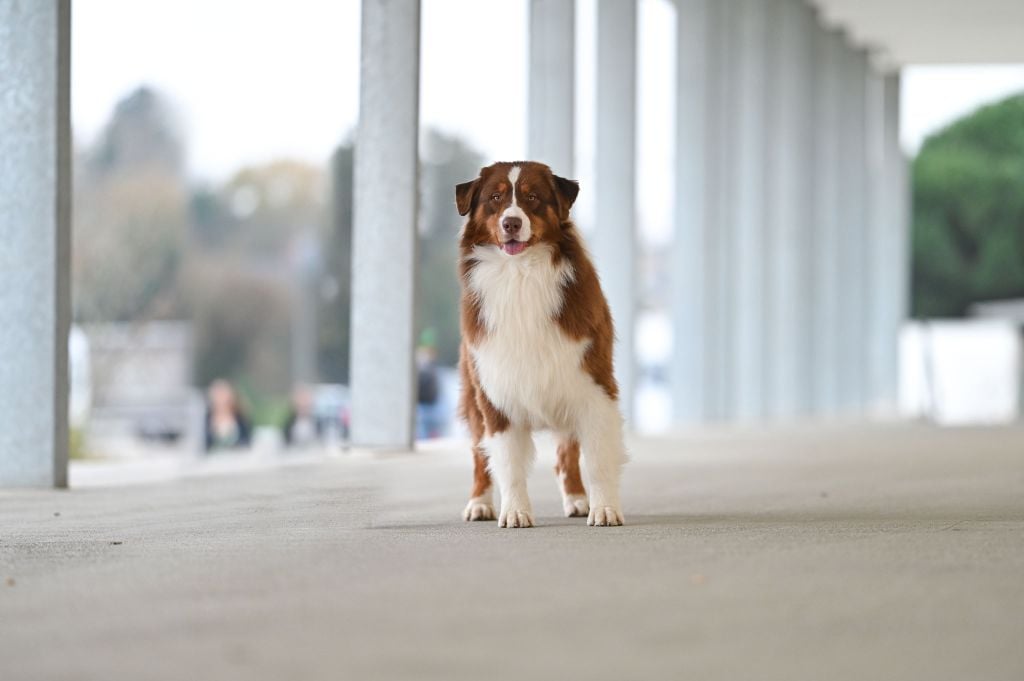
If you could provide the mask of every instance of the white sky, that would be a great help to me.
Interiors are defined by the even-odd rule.
[[[251,0],[94,0],[73,3],[73,120],[78,143],[89,143],[108,119],[116,101],[143,82],[168,94],[178,109],[188,143],[190,173],[201,178],[221,181],[241,166],[287,156],[321,163],[354,126],[358,114],[359,0],[300,0],[255,2]],[[527,0],[422,0],[421,124],[460,135],[495,160],[525,156]],[[653,244],[666,242],[670,236],[675,13],[669,0],[641,0],[638,159],[642,234]],[[1024,65],[997,67],[915,67],[905,70],[902,128],[903,145],[913,153],[924,136],[981,104],[1024,89]],[[580,200],[581,224],[591,206],[586,191],[592,159],[594,76],[594,0],[578,0],[577,175],[585,187]]]
[[[1024,91],[1024,65],[993,65],[959,66],[916,66],[905,69],[902,76],[901,140],[904,147],[911,154],[916,153],[925,137],[980,106]]]
[[[189,147],[189,168],[195,175],[220,180],[242,165],[284,156],[324,160],[352,126],[357,116],[359,45],[359,3],[354,1],[291,0],[287,2],[256,2],[240,0],[94,0],[73,3],[72,36],[72,117],[78,143],[90,142],[108,119],[117,101],[143,82],[169,95],[180,112]]]

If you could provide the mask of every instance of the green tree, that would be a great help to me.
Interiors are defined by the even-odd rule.
[[[114,175],[145,168],[160,168],[170,175],[181,178],[184,171],[185,150],[175,111],[165,96],[148,86],[144,85],[137,88],[119,101],[100,139],[89,152],[87,168],[93,176]]]
[[[318,310],[317,363],[322,381],[347,384],[349,380],[353,208],[354,204],[354,144],[349,140],[340,145],[332,155],[330,162],[330,194],[324,259],[325,269]]]
[[[483,163],[480,153],[458,138],[432,130],[427,132],[423,145],[420,214],[419,267],[417,289],[416,319],[419,335],[428,330],[436,343],[439,363],[453,366],[457,363],[460,338],[459,329],[459,291],[457,275],[458,235],[462,220],[458,215],[454,205],[454,185],[476,177]]]
[[[157,93],[142,86],[119,103],[99,139],[77,158],[73,218],[72,276],[75,316],[78,321],[129,321],[180,316],[182,303],[178,285],[188,227],[187,189],[182,172],[183,143],[174,124],[170,105]]]
[[[311,231],[319,233],[325,221],[326,201],[325,175],[320,167],[299,161],[279,160],[264,165],[241,168],[219,192],[222,208],[219,212],[217,228],[213,232],[200,235],[206,242],[258,260],[277,261],[288,254],[298,236]],[[210,210],[202,202],[202,195],[197,195],[193,208]]]
[[[915,317],[961,316],[976,301],[1024,296],[1024,93],[980,109],[927,139],[913,164],[912,312]]]
[[[290,346],[290,300],[287,287],[254,271],[243,261],[218,259],[214,261],[195,262],[189,270],[189,297],[192,302],[192,318],[194,327],[195,377],[197,385],[206,385],[218,378],[225,378],[242,387],[249,400],[257,404],[287,394],[291,384],[291,373],[288,361]]]
[[[204,385],[221,376],[239,384],[259,415],[274,411],[260,407],[277,404],[297,380],[316,380],[316,321],[321,233],[326,222],[325,173],[317,166],[297,161],[281,160],[241,169],[220,187],[201,187],[193,190],[190,202],[192,233],[185,290],[194,327],[197,383]]]

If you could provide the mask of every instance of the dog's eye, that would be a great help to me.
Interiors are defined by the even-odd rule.
[[[499,193],[495,193],[491,195],[490,200],[493,202],[499,202],[501,199],[501,194]]]
[[[534,193],[530,193],[527,198],[529,202],[534,203],[535,203],[539,200],[537,195]]]

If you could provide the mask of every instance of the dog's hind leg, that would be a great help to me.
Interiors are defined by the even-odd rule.
[[[589,512],[588,500],[581,476],[580,465],[580,444],[574,437],[560,436],[557,451],[557,461],[554,469],[558,479],[563,502],[563,510],[566,517],[586,517]]]
[[[465,521],[488,520],[495,520],[495,514],[493,499],[493,489],[490,475],[487,469],[487,460],[479,441],[475,440],[472,448],[474,461],[474,480],[470,498],[464,510],[463,516]]]
[[[485,431],[484,417],[478,405],[476,391],[478,390],[471,374],[472,369],[467,365],[468,359],[464,357],[462,361],[462,392],[460,404],[460,411],[468,426],[472,439],[472,451],[474,462],[474,471],[473,484],[469,500],[463,512],[463,516],[465,521],[492,520],[496,518],[493,500],[493,489],[491,477],[488,471],[486,455],[481,444]]]

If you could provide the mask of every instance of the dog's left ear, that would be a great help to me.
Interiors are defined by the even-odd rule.
[[[577,181],[571,180],[555,175],[554,177],[555,185],[562,211],[562,220],[568,219],[569,212],[577,197],[579,192],[579,185]]]
[[[466,216],[472,209],[476,201],[480,188],[481,179],[478,178],[472,181],[463,183],[456,185],[455,192],[457,209],[460,216]]]

